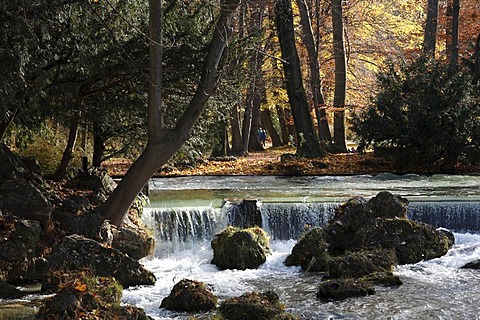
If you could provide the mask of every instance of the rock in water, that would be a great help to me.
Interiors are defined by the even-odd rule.
[[[169,296],[163,299],[160,307],[170,310],[183,311],[190,312],[211,310],[216,308],[217,302],[217,298],[202,282],[185,279],[183,279],[174,286]]]
[[[229,226],[222,232],[216,235],[211,244],[214,252],[214,256],[211,263],[216,265],[219,269],[236,269],[241,270],[257,268],[266,261],[266,255],[270,253],[269,238],[265,231],[258,227],[243,229]]]

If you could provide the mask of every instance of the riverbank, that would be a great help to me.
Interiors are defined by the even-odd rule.
[[[375,157],[372,151],[363,154],[353,153],[328,154],[324,157],[311,159],[287,157],[281,155],[295,153],[295,149],[291,147],[281,147],[279,148],[269,148],[261,152],[251,152],[247,156],[218,159],[206,159],[194,166],[172,167],[168,166],[154,176],[159,177],[205,175],[332,175],[344,175],[375,174],[387,172],[399,174],[411,173],[424,174],[440,173],[440,169],[434,166],[422,167],[409,167],[399,170],[394,167],[393,161]],[[104,163],[110,176],[123,177],[133,161],[122,159],[114,159]],[[471,174],[480,172],[480,166],[471,166],[458,163],[453,173]]]

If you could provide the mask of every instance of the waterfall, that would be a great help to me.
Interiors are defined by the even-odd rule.
[[[242,202],[238,203],[225,202],[221,209],[209,206],[199,207],[151,208],[145,212],[144,217],[145,223],[154,228],[157,241],[157,251],[172,252],[189,243],[201,241],[209,242],[228,225],[243,227],[245,223],[249,224],[253,221],[261,226],[270,236],[272,240],[281,240],[298,239],[306,229],[318,226],[324,226],[333,216],[338,203],[263,203],[249,200],[247,204]],[[443,227],[455,232],[480,232],[480,202],[411,202],[409,206],[408,215],[410,219],[430,224],[436,227]],[[246,213],[254,216],[245,218]],[[260,211],[261,218],[257,217]]]
[[[480,230],[480,202],[414,202],[409,205],[408,217],[413,220],[420,221],[438,227],[443,227],[455,232],[474,232],[478,233]]]
[[[261,207],[263,227],[273,240],[281,240],[298,239],[308,228],[319,226],[323,226],[333,217],[335,209],[339,205],[336,203],[263,203]]]
[[[186,248],[194,242],[207,241],[212,240],[215,235],[223,230],[228,224],[227,216],[222,208],[206,207],[186,207],[164,208],[151,208],[144,213],[144,222],[154,230],[157,244],[155,250],[155,255],[162,256],[166,253],[172,253],[182,248]]]

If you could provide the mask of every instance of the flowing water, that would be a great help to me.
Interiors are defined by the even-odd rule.
[[[155,228],[157,242],[155,254],[142,260],[146,268],[154,272],[158,279],[155,285],[132,288],[124,291],[123,301],[144,308],[153,319],[191,319],[192,315],[169,311],[159,308],[162,299],[168,295],[174,284],[184,278],[202,281],[210,285],[220,300],[252,291],[275,290],[288,311],[307,319],[480,319],[480,271],[459,268],[466,263],[480,258],[480,176],[420,176],[414,175],[400,176],[385,174],[375,176],[307,177],[189,177],[152,180],[150,187],[151,205],[145,210],[145,222]],[[408,217],[454,231],[456,245],[444,257],[411,265],[398,266],[395,271],[405,284],[397,288],[377,287],[375,295],[336,302],[321,302],[314,297],[322,274],[306,274],[296,267],[285,267],[283,262],[306,225],[324,225],[332,215],[337,205],[353,196],[371,197],[384,190],[406,197],[410,202]],[[231,222],[240,199],[258,199],[264,228],[271,235],[273,252],[258,270],[219,270],[210,263],[213,253],[210,247],[210,240]],[[210,315],[197,315],[197,319],[209,319]]]

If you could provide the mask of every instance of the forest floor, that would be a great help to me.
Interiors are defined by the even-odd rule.
[[[291,147],[282,147],[280,148],[268,148],[264,151],[250,153],[246,156],[212,160],[207,159],[195,166],[175,167],[168,167],[156,174],[157,177],[198,175],[314,175],[340,175],[373,174],[387,172],[401,174],[409,173],[428,174],[439,173],[438,169],[433,166],[423,167],[405,168],[401,170],[396,170],[392,161],[375,157],[371,151],[364,154],[352,153],[328,154],[324,157],[311,159],[288,157],[282,161],[282,154],[295,154],[295,149]],[[115,177],[123,176],[132,162],[128,160],[115,159],[105,163],[109,174]],[[480,173],[480,167],[458,165],[454,173]]]

